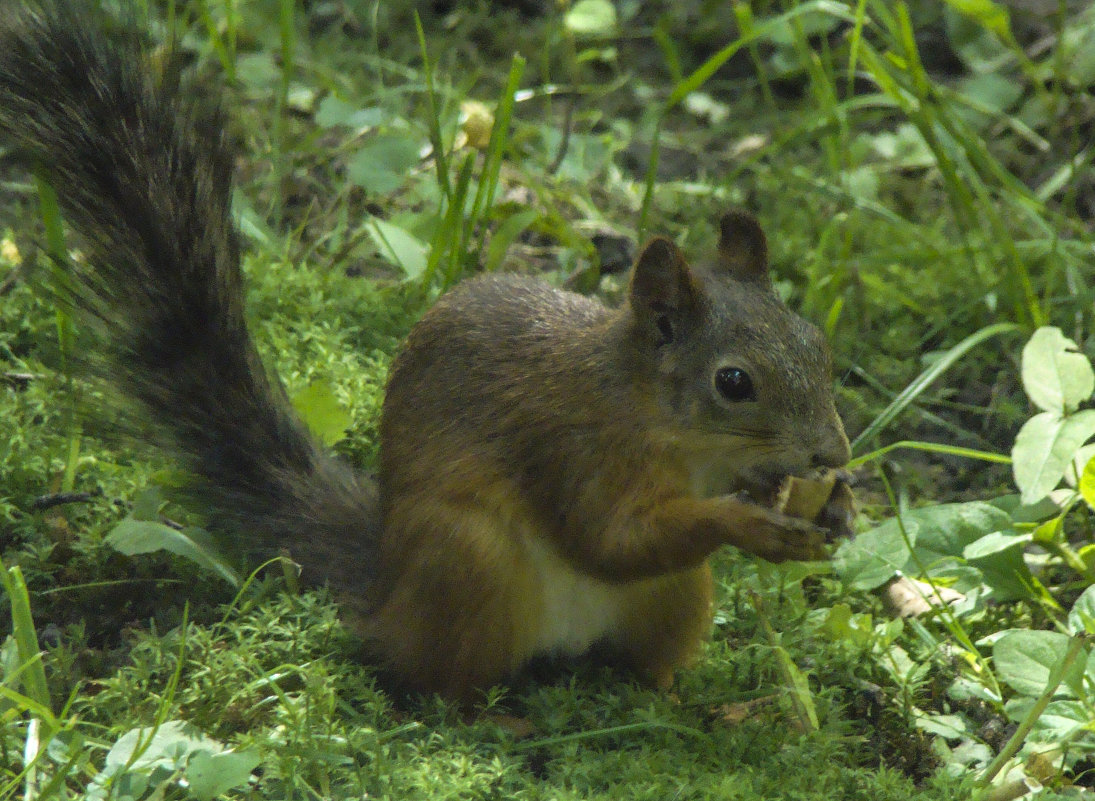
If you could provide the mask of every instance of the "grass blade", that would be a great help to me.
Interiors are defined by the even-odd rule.
[[[29,697],[46,709],[50,708],[50,698],[44,670],[39,657],[39,646],[30,607],[29,594],[20,568],[16,565],[7,570],[0,562],[0,580],[8,596],[11,609],[13,632],[19,652],[21,664],[26,666],[26,675],[21,679]]]
[[[924,451],[1001,464],[1009,464],[1013,461],[1009,456],[994,452],[930,442],[903,440],[885,446],[852,459],[848,465],[848,469],[852,469],[880,458],[893,451],[903,449]]]
[[[504,89],[495,115],[482,172],[470,215],[466,222],[468,234],[477,226],[492,204],[497,187],[505,146],[508,141],[508,135],[516,96],[526,63],[525,59],[515,53],[512,59],[506,85]],[[485,231],[480,232],[480,246],[485,235]],[[470,236],[466,236],[464,241],[470,241]]]
[[[1020,326],[1014,323],[999,323],[981,329],[962,340],[926,369],[903,390],[854,440],[852,444],[853,452],[863,443],[878,435],[886,427],[934,382],[969,351],[986,340],[998,335],[1015,332],[1021,330]]]
[[[712,56],[675,86],[657,117],[651,143],[651,151],[644,180],[644,193],[636,232],[641,240],[646,229],[656,177],[656,171],[659,158],[659,143],[663,122],[673,108],[692,92],[700,87],[715,74],[717,70],[740,50],[775,31],[800,16],[811,13],[828,14],[847,22],[854,22],[855,18],[845,5],[831,0],[813,0],[797,6],[760,24],[755,26]]]
[[[430,139],[434,154],[438,184],[443,196],[452,205],[452,192],[449,176],[449,168],[448,156],[442,138],[437,98],[433,78],[433,70],[429,58],[429,53],[420,17],[416,10],[414,17],[419,46],[423,64],[422,70],[426,86],[426,95],[428,110],[427,120]]]

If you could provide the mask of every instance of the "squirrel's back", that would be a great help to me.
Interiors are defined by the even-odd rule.
[[[625,467],[629,452],[645,459],[648,425],[659,417],[648,405],[643,382],[634,380],[620,336],[621,311],[609,309],[598,301],[525,276],[503,275],[472,278],[441,297],[414,328],[391,368],[381,422],[381,505],[422,491],[424,481],[431,479],[435,493],[445,473],[462,470],[473,458],[483,471],[509,476],[515,506],[540,506],[544,515],[553,516],[571,500],[566,495],[570,479],[592,485],[605,460],[602,448],[611,445],[616,462],[610,470],[620,482],[642,473]]]
[[[446,419],[458,414],[466,419],[495,418],[506,410],[555,418],[569,417],[575,407],[583,405],[582,394],[574,384],[574,359],[608,358],[608,349],[587,348],[589,339],[607,343],[607,329],[615,315],[597,300],[556,288],[534,278],[514,275],[492,275],[469,279],[441,297],[410,333],[392,368],[384,418],[406,411],[430,419]],[[537,403],[529,403],[529,375],[536,375]],[[437,414],[422,413],[421,403],[438,404]],[[465,390],[457,395],[445,391],[444,387],[462,386]],[[584,410],[574,416],[590,420]],[[482,430],[479,422],[467,430]],[[556,402],[566,408],[552,408]]]

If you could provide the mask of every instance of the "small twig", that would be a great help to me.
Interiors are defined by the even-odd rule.
[[[37,764],[41,749],[41,719],[34,716],[28,723],[26,740],[24,747],[24,764],[28,765],[23,796],[26,801],[33,801],[38,797],[39,779]]]
[[[552,163],[547,169],[547,175],[554,175],[561,166],[568,152],[573,126],[573,115],[578,102],[578,96],[575,94],[569,97],[564,110],[564,118],[562,126],[562,135],[556,155]]]
[[[74,503],[85,503],[102,494],[100,490],[89,492],[65,492],[49,494],[38,497],[31,504],[31,509],[35,511],[43,511],[57,506]]]
[[[43,377],[39,374],[21,372],[9,371],[0,374],[4,381],[17,388],[24,388],[30,384],[33,380]]]

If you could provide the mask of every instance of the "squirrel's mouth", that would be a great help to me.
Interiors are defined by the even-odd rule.
[[[819,468],[793,473],[785,473],[772,470],[757,469],[742,480],[742,490],[752,502],[768,508],[775,505],[786,482],[792,477],[812,481],[820,480],[827,475],[835,475],[836,480],[849,485],[853,483],[852,473],[842,469],[834,471],[829,468]]]
[[[750,501],[758,505],[769,507],[776,502],[780,489],[787,477],[787,474],[765,470],[756,470],[743,481],[742,491],[748,496]]]

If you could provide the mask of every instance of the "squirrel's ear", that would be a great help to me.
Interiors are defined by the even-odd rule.
[[[757,220],[751,215],[743,211],[736,210],[726,213],[720,220],[720,238],[718,247],[719,261],[720,265],[735,278],[739,280],[768,284],[770,281],[768,269],[768,255],[766,238]]]
[[[700,289],[679,248],[670,240],[658,237],[649,242],[638,257],[633,270],[630,288],[630,303],[638,319],[649,326],[659,340],[665,345],[675,339],[680,329],[694,312]]]

